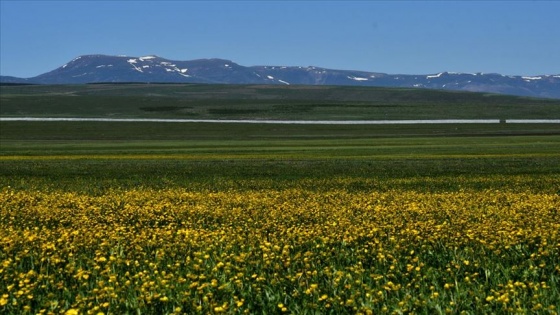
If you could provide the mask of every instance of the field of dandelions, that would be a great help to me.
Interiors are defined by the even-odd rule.
[[[229,177],[228,182],[214,186],[185,183],[155,186],[97,182],[94,176],[84,177],[90,187],[106,185],[102,189],[88,190],[46,179],[38,185],[2,186],[0,190],[0,313],[5,314],[327,314],[380,314],[425,313],[472,314],[491,313],[557,314],[560,303],[560,183],[558,176],[482,175],[477,177],[434,177],[390,179],[370,179],[366,176],[301,176],[276,182],[269,178]],[[426,185],[443,188],[448,180],[454,183],[453,189],[426,189]]]

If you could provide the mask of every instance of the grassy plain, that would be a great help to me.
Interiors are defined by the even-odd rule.
[[[132,84],[126,85],[95,84],[91,85],[49,86],[0,86],[0,116],[79,117],[177,118],[220,119],[286,119],[339,120],[420,119],[560,119],[560,100],[527,98],[490,94],[409,89],[374,88],[368,87],[306,86],[219,85],[177,84]]]
[[[57,122],[0,122],[0,313],[11,314],[172,314],[212,313],[377,314],[424,313],[477,314],[514,313],[557,314],[560,297],[560,133],[558,124],[430,125],[259,125],[249,124]],[[512,98],[491,95],[382,89],[285,87],[139,85],[1,87],[1,116],[107,116],[108,110],[119,117],[182,117],[180,106],[193,106],[205,118],[376,119],[385,111],[392,119],[421,118],[559,118],[559,107],[556,101]],[[283,101],[294,107],[289,113],[276,110]],[[435,106],[431,114],[424,113],[427,102]],[[327,102],[336,107],[309,105]],[[373,101],[387,106],[370,107]],[[262,112],[246,111],[255,106]],[[228,113],[213,110],[228,108]]]

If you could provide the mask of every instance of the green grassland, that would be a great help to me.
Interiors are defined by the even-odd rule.
[[[44,122],[4,121],[0,124],[0,161],[3,175],[13,178],[32,176],[33,167],[44,170],[48,176],[61,176],[82,164],[96,166],[87,174],[104,177],[112,173],[116,181],[136,176],[133,171],[139,163],[143,172],[158,174],[163,173],[177,183],[184,172],[173,174],[172,169],[191,169],[187,173],[198,178],[222,177],[226,174],[274,174],[274,178],[296,178],[300,176],[336,176],[344,174],[390,177],[422,174],[451,176],[472,173],[489,173],[558,174],[557,162],[560,157],[560,126],[556,124],[484,124],[326,125],[117,122]],[[66,117],[260,119],[328,120],[347,119],[506,119],[519,118],[560,119],[560,101],[475,93],[435,91],[431,90],[320,86],[286,86],[163,84],[94,84],[90,85],[16,86],[0,86],[0,117]],[[301,161],[301,167],[292,169],[287,161]]]
[[[378,88],[364,87],[223,85],[125,84],[94,84],[90,85],[32,86],[0,86],[0,116],[73,117],[179,118],[200,119],[265,119],[354,120],[406,119],[560,119],[560,100],[537,99],[489,94],[411,89]]]
[[[84,122],[0,121],[0,314],[84,314],[281,313],[322,314],[444,314],[556,314],[560,305],[559,264],[560,124],[504,124],[304,125],[229,123]],[[0,86],[0,117],[76,117],[327,120],[354,119],[560,119],[560,101],[481,94],[385,88],[106,84],[69,86]]]
[[[118,122],[44,122],[4,121],[0,124],[0,170],[4,185],[25,182],[26,175],[46,181],[55,178],[76,177],[86,183],[101,178],[125,183],[136,182],[142,177],[144,185],[168,183],[181,184],[187,179],[208,182],[215,178],[234,180],[238,176],[249,178],[253,176],[291,179],[303,177],[363,176],[381,178],[420,176],[462,176],[470,174],[546,174],[557,177],[560,172],[560,126],[556,124],[435,124],[375,125],[318,125]],[[0,116],[151,118],[258,119],[328,120],[333,119],[448,119],[519,118],[560,119],[560,101],[487,94],[410,89],[316,86],[191,85],[161,84],[94,84],[65,86],[0,86]],[[42,170],[42,175],[34,174],[34,170]]]

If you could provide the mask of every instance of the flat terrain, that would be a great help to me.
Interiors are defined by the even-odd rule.
[[[0,185],[25,188],[32,183],[49,185],[57,183],[69,189],[76,188],[89,190],[89,183],[96,183],[93,187],[138,185],[160,187],[192,184],[226,186],[237,180],[264,179],[279,183],[298,179],[350,177],[372,179],[394,183],[403,178],[413,178],[417,189],[457,189],[470,185],[488,188],[510,186],[514,182],[480,181],[480,176],[517,175],[529,178],[547,177],[557,179],[560,173],[560,124],[471,124],[323,125],[185,123],[117,122],[50,122],[2,121],[0,125]],[[560,101],[485,94],[425,90],[352,87],[138,84],[100,84],[67,86],[0,86],[0,117],[62,117],[260,119],[328,120],[351,119],[560,119]],[[430,178],[446,178],[438,184],[417,184]],[[547,191],[560,190],[547,184],[531,184]]]
[[[338,120],[433,119],[560,119],[560,100],[537,99],[489,94],[410,89],[399,89],[360,87],[306,86],[215,85],[133,84],[95,84],[91,85],[34,86],[0,86],[0,116],[72,117],[172,118],[225,119]]]
[[[560,124],[306,125],[193,123],[0,121],[0,314],[44,313],[143,314],[283,313],[320,314],[436,313],[467,314],[557,313],[560,302]],[[556,101],[479,94],[366,88],[169,85],[128,85],[38,86],[0,86],[0,117],[75,117],[340,120],[347,119],[559,119],[560,104]]]
[[[337,158],[412,158],[484,156],[496,156],[500,155],[554,157],[559,148],[560,124],[425,124],[381,125],[319,125],[116,122],[47,122],[1,121],[0,126],[0,153],[2,157],[29,155],[87,156],[138,155],[145,157],[152,155],[191,159],[254,158],[328,159]],[[486,94],[410,89],[317,86],[180,85],[170,84],[96,84],[67,86],[0,86],[0,117],[71,117],[235,119],[345,120],[464,119],[560,119],[560,101],[536,99]]]

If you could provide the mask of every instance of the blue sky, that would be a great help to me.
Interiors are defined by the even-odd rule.
[[[467,72],[492,72],[511,75],[560,74],[560,2],[556,1],[236,1],[34,1],[0,0],[0,74],[24,77],[30,77],[55,69],[79,55],[98,54],[140,56],[154,54],[173,60],[187,60],[203,58],[225,58],[245,66],[266,65],[318,66],[336,69],[347,69],[398,74],[429,74],[444,71]]]

